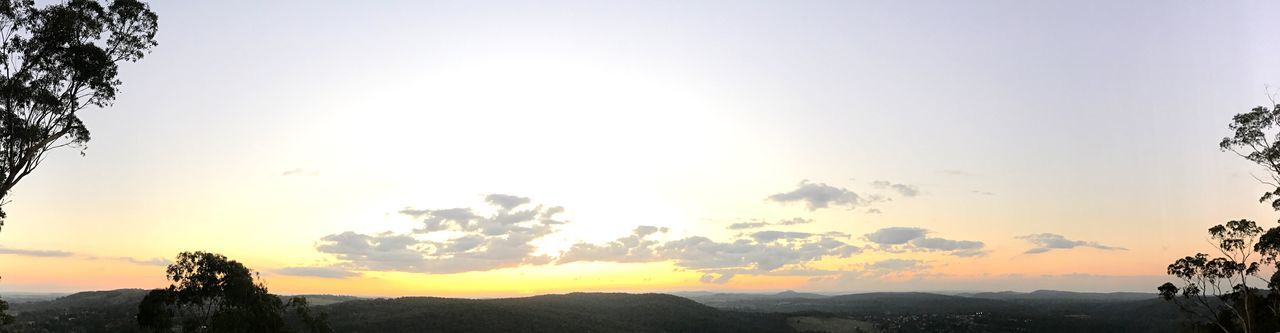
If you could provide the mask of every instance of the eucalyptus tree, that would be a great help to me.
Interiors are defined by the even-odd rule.
[[[6,214],[1,207],[10,201],[9,195],[15,186],[37,168],[51,150],[67,146],[83,148],[90,138],[90,133],[79,117],[81,111],[91,108],[106,108],[115,100],[121,82],[118,77],[120,63],[138,61],[156,45],[157,16],[146,3],[135,0],[112,0],[106,3],[90,0],[72,0],[38,7],[33,0],[0,0],[0,228],[4,225]],[[13,320],[2,312],[8,306],[0,301],[0,327]]]
[[[39,7],[31,0],[0,0],[0,126],[0,208],[9,201],[9,195],[15,186],[39,166],[49,151],[63,147],[84,148],[91,134],[80,117],[83,110],[109,107],[115,100],[122,82],[118,77],[120,63],[140,61],[156,44],[157,16],[146,3],[135,0],[112,0],[106,3],[90,0],[71,0]],[[0,209],[0,227],[7,215]]]
[[[1180,285],[1168,282],[1158,287],[1161,297],[1175,303],[1198,323],[1214,327],[1224,332],[1256,332],[1280,330],[1280,254],[1280,225],[1265,229],[1252,220],[1233,220],[1213,227],[1207,231],[1218,255],[1199,253],[1179,259],[1168,266],[1167,273],[1182,280]],[[1272,107],[1258,106],[1247,112],[1235,115],[1229,127],[1233,135],[1224,138],[1219,145],[1221,150],[1232,152],[1262,167],[1266,175],[1253,177],[1272,188],[1260,195],[1259,202],[1269,204],[1274,210],[1280,210],[1280,104],[1274,103]]]
[[[289,332],[285,319],[286,311],[291,308],[295,310],[304,330],[312,332],[330,332],[325,314],[312,311],[304,298],[294,297],[286,304],[280,297],[271,294],[256,273],[239,262],[218,254],[198,251],[180,253],[175,262],[166,268],[166,277],[172,283],[167,288],[150,290],[139,304],[136,319],[141,327],[158,332],[172,332],[176,329],[185,332]]]

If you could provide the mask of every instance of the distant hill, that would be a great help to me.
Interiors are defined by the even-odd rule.
[[[82,292],[76,293],[50,300],[12,304],[11,311],[17,319],[14,331],[21,332],[144,332],[135,324],[134,317],[137,312],[137,306],[148,291],[140,289],[121,289],[117,290]]]
[[[350,301],[364,299],[364,298],[353,296],[321,294],[306,294],[302,295],[297,295],[279,296],[287,302],[289,298],[301,296],[306,299],[311,306],[315,306],[326,305]]]
[[[1176,306],[1148,294],[1134,293],[1101,293],[1097,294],[1049,291],[1040,291],[1031,293],[983,293],[968,295],[945,295],[909,292],[849,294],[817,298],[778,298],[771,295],[741,296],[731,299],[711,295],[691,298],[718,308],[737,311],[798,314],[811,313],[854,319],[877,324],[881,330],[891,332],[1177,332],[1185,323]]]
[[[49,293],[27,292],[7,292],[5,293],[0,293],[0,299],[10,304],[23,303],[39,301],[46,301],[69,295],[69,293]]]
[[[720,308],[734,310],[758,312],[797,312],[814,311],[848,313],[879,312],[908,313],[959,313],[988,312],[1015,309],[1017,305],[1002,301],[925,293],[904,292],[906,293],[867,293],[832,296],[802,297],[780,297],[776,295],[756,295],[748,294],[714,295],[703,297],[692,297],[694,300]]]
[[[139,289],[120,289],[116,290],[80,292],[49,300],[12,303],[10,312],[16,316],[17,321],[14,330],[20,332],[143,332],[136,324],[134,319],[137,313],[138,305],[149,290]],[[360,299],[352,296],[326,295],[298,295],[306,298],[313,306],[331,304]],[[293,296],[280,296],[286,299]]]
[[[988,292],[956,295],[977,298],[1007,300],[1068,300],[1091,301],[1137,301],[1155,299],[1158,295],[1151,293],[1121,292],[1103,293],[1072,292],[1066,291],[1042,290],[1037,290],[1029,293],[1024,293],[1008,291],[1002,292]]]
[[[1142,293],[1078,293],[1053,291],[984,293],[964,295],[943,295],[927,293],[867,293],[830,296],[790,291],[773,294],[695,293],[686,298],[664,294],[582,293],[498,299],[465,299],[422,297],[371,299],[334,295],[305,295],[316,311],[329,313],[331,326],[338,332],[796,332],[797,328],[812,332],[1173,332],[1182,329],[1181,315],[1175,305]],[[18,332],[141,332],[134,322],[137,306],[147,291],[140,288],[76,293],[50,300],[11,304],[18,321],[13,329]]]
[[[561,295],[547,295],[519,298],[477,300],[423,297],[350,301],[316,308],[330,313],[331,323],[336,331],[343,332],[791,332],[782,316],[724,311],[673,295],[659,294],[574,293]]]
[[[776,300],[801,299],[814,299],[827,298],[831,296],[811,293],[804,293],[788,290],[782,292],[770,294],[756,293],[723,293],[701,292],[692,292],[676,293],[675,295],[691,299],[703,304],[719,307],[741,301]]]

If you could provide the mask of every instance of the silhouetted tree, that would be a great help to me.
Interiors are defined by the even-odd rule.
[[[1172,283],[1166,283],[1157,289],[1162,297],[1175,303],[1187,313],[1226,332],[1236,331],[1253,332],[1261,328],[1276,328],[1275,320],[1280,313],[1280,308],[1275,301],[1275,282],[1260,275],[1263,265],[1275,262],[1277,253],[1268,239],[1263,239],[1263,229],[1250,220],[1237,220],[1209,228],[1210,237],[1214,242],[1222,256],[1216,257],[1201,253],[1179,259],[1168,267],[1167,273],[1183,280],[1181,287]],[[1269,291],[1250,286],[1250,279],[1268,285]],[[1280,234],[1280,229],[1273,228],[1269,233]]]
[[[46,152],[64,146],[84,147],[91,137],[78,112],[89,107],[107,108],[115,99],[121,81],[117,78],[119,62],[137,62],[156,44],[157,16],[145,3],[134,0],[113,0],[105,4],[90,0],[71,0],[38,8],[32,0],[0,0],[0,125],[0,206],[8,202],[8,195],[15,185],[28,175],[43,161]],[[6,214],[0,209],[0,227]]]
[[[8,195],[15,185],[32,172],[43,160],[46,152],[64,146],[82,146],[90,140],[89,132],[76,112],[89,107],[108,107],[114,100],[121,81],[117,79],[118,63],[138,61],[156,44],[157,16],[145,3],[134,0],[113,0],[104,5],[92,0],[71,0],[38,8],[32,0],[0,0],[0,125],[0,207],[8,202]],[[0,228],[4,225],[5,212],[0,208]]]
[[[1273,331],[1280,329],[1280,265],[1276,258],[1280,255],[1280,227],[1264,229],[1252,221],[1242,219],[1215,226],[1207,230],[1221,256],[1215,257],[1202,253],[1180,259],[1168,266],[1167,273],[1183,280],[1182,287],[1168,282],[1158,287],[1161,297],[1174,302],[1187,313],[1225,332],[1240,331],[1244,332]],[[1234,133],[1220,142],[1220,149],[1233,152],[1263,167],[1270,174],[1265,178],[1254,177],[1274,189],[1262,195],[1259,201],[1265,203],[1269,201],[1273,209],[1280,210],[1280,140],[1280,103],[1269,107],[1259,106],[1248,112],[1235,115],[1229,127]],[[1266,284],[1266,289],[1254,287]],[[1250,280],[1258,282],[1251,287]]]
[[[15,318],[7,313],[9,306],[6,302],[0,300],[0,333],[10,332],[6,327],[15,322]]]
[[[267,289],[255,273],[240,263],[218,254],[203,252],[183,252],[178,255],[175,263],[167,266],[167,277],[172,283],[168,288],[151,290],[139,305],[137,320],[142,327],[160,332],[172,331],[176,327],[185,332],[287,332],[283,314],[288,307],[295,308],[304,321],[304,325],[314,332],[324,332],[328,327],[323,316],[314,317],[304,298],[295,298],[286,306],[279,297],[269,294]]]

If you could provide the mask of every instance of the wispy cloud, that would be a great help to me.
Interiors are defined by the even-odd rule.
[[[755,229],[773,225],[774,226],[788,226],[804,224],[808,224],[814,222],[812,219],[806,219],[797,217],[796,218],[781,220],[771,223],[760,220],[751,220],[746,222],[742,222],[730,224],[727,228],[733,230]]]
[[[4,254],[35,257],[69,257],[75,255],[74,253],[60,250],[40,250],[22,249],[6,248],[0,247],[0,254]]]
[[[896,192],[903,197],[914,197],[919,195],[920,193],[919,189],[913,185],[904,184],[881,180],[871,182],[872,186],[879,189],[888,189]]]
[[[1066,239],[1063,235],[1048,233],[1042,233],[1015,237],[1019,239],[1025,240],[1034,245],[1034,247],[1025,251],[1024,254],[1034,254],[1043,253],[1058,249],[1070,249],[1078,247],[1088,247],[1103,250],[1127,250],[1126,248],[1106,245],[1091,241],[1074,240]]]
[[[139,265],[156,266],[166,266],[172,263],[172,261],[164,258],[159,258],[141,259],[132,257],[122,256],[117,257],[105,257],[100,259],[117,260],[127,262]]]
[[[283,267],[275,271],[278,273],[284,275],[296,276],[317,277],[324,278],[341,279],[359,276],[362,274],[336,267]]]

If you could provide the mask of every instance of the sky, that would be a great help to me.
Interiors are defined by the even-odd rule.
[[[1206,228],[1241,217],[1272,226],[1278,214],[1256,200],[1267,188],[1252,178],[1263,171],[1216,147],[1232,115],[1268,103],[1268,86],[1280,86],[1280,40],[1270,17],[1280,6],[1270,2],[866,1],[759,2],[755,1],[525,2],[166,1],[151,4],[160,18],[159,45],[140,62],[121,66],[122,89],[113,107],[83,113],[93,138],[85,151],[59,150],[11,192],[0,240],[0,292],[58,292],[166,286],[163,267],[181,250],[219,252],[260,272],[273,293],[490,297],[578,291],[939,291],[1154,291],[1173,259],[1208,250]]]

